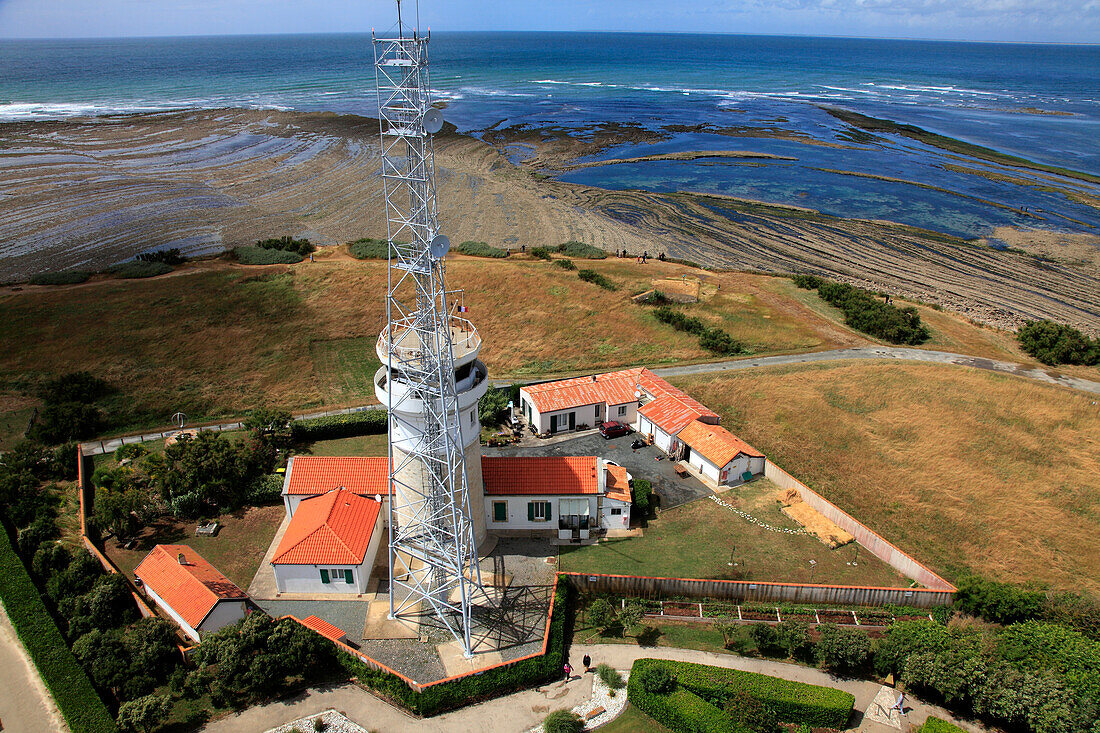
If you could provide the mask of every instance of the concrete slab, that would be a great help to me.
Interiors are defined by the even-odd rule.
[[[464,674],[500,664],[503,660],[501,654],[487,645],[479,650],[478,643],[474,642],[475,649],[472,658],[467,659],[460,643],[456,640],[437,646],[437,653],[444,666],[447,676],[452,676]]]
[[[389,619],[389,600],[370,601],[361,638],[365,640],[390,639],[415,639],[419,637],[417,617],[420,609],[409,609],[407,616],[401,618]]]
[[[903,722],[903,715],[894,707],[899,694],[897,690],[883,685],[865,711],[865,718],[886,726],[901,730]]]

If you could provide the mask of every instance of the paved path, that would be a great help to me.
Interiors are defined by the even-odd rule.
[[[292,699],[251,708],[241,713],[208,724],[203,730],[209,733],[231,733],[261,731],[330,709],[336,709],[361,726],[379,733],[455,731],[473,733],[526,731],[538,726],[549,711],[573,708],[592,695],[592,675],[575,674],[569,682],[561,681],[426,719],[413,718],[351,683],[308,691]],[[856,713],[851,730],[867,733],[897,733],[899,727],[878,723],[863,715],[883,687],[868,681],[839,679],[817,669],[787,663],[723,654],[671,648],[645,648],[624,644],[596,645],[574,644],[571,654],[574,670],[580,668],[580,657],[588,652],[594,664],[607,663],[618,669],[628,670],[637,658],[672,659],[763,673],[786,679],[833,687],[851,692],[856,698]],[[919,725],[931,714],[956,723],[968,731],[984,733],[987,729],[957,720],[946,711],[907,696],[907,722]]]
[[[0,725],[4,731],[59,731],[67,733],[69,729],[65,724],[59,711],[18,637],[2,605],[0,605],[0,678],[2,682],[0,689]]]
[[[773,366],[848,360],[892,360],[915,361],[962,366],[1015,375],[1049,384],[1100,394],[1100,383],[1021,364],[945,352],[902,347],[869,346],[805,353],[741,359],[672,367],[656,367],[651,370],[660,377],[671,377]],[[86,456],[114,452],[120,445],[162,439],[175,432],[175,428],[99,441],[92,441],[82,444],[82,451]],[[298,415],[302,419],[381,409],[382,405],[374,404]],[[206,426],[195,426],[198,430],[229,431],[243,429],[239,421]],[[522,382],[511,380],[490,380],[493,386],[503,387]],[[546,378],[532,381],[542,383]]]

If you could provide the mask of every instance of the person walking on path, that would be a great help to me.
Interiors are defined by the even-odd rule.
[[[567,682],[571,678],[572,668],[568,662],[563,665],[564,678]]]
[[[583,658],[583,662],[584,670],[586,673],[590,671],[591,667],[591,657],[586,653]]]

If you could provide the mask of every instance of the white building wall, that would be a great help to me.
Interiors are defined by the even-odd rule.
[[[750,457],[749,462],[749,471],[755,475],[762,474],[765,470],[765,457],[761,456],[762,457]]]
[[[644,434],[653,434],[654,438],[654,445],[667,453],[671,454],[678,449],[680,442],[675,436],[668,433],[656,425],[646,417],[638,415],[638,432]]]
[[[273,565],[277,587],[280,593],[343,594],[357,594],[365,592],[373,558],[368,554],[361,565],[356,566],[336,565],[287,565],[283,564]],[[319,570],[323,568],[330,570],[350,568],[354,571],[354,582],[350,584],[341,579],[330,580],[328,584],[322,583]]]
[[[145,590],[155,603],[159,607],[180,626],[184,633],[190,638],[197,643],[201,641],[199,632],[188,624],[181,616],[147,585],[144,585]]]
[[[606,530],[615,529],[629,529],[631,503],[603,497],[600,510],[600,527]],[[621,510],[621,515],[612,515],[611,510],[616,508]]]
[[[719,468],[703,456],[692,450],[687,462],[698,470],[706,477],[716,483],[719,481]]]
[[[488,531],[502,532],[520,530],[544,530],[548,533],[556,533],[558,528],[560,499],[587,499],[589,504],[589,514],[593,527],[598,520],[597,508],[597,495],[543,495],[497,496],[485,495],[486,520]],[[528,521],[528,502],[548,502],[552,505],[548,521]],[[508,515],[505,521],[493,521],[494,504],[500,501],[507,502]]]
[[[199,626],[199,631],[204,634],[213,632],[236,623],[245,617],[247,610],[247,602],[240,600],[220,600]]]

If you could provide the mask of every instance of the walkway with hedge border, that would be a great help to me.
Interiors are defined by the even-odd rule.
[[[263,730],[330,709],[339,710],[355,723],[378,733],[396,733],[403,731],[485,733],[489,731],[524,731],[538,726],[549,711],[560,709],[569,709],[585,701],[592,693],[592,675],[576,675],[568,682],[557,682],[426,719],[413,718],[364,689],[349,683],[313,690],[288,700],[255,707],[209,724],[202,730],[212,733],[231,733],[241,730]],[[896,733],[898,729],[861,717],[882,687],[878,683],[836,678],[818,669],[777,661],[675,648],[574,644],[570,655],[574,670],[581,669],[580,657],[586,653],[591,655],[593,666],[604,662],[619,670],[630,670],[635,660],[642,658],[669,659],[761,673],[789,680],[831,687],[849,692],[856,698],[857,724],[852,730],[867,733]],[[960,721],[943,709],[906,696],[907,722],[920,725],[931,715],[950,721],[973,733],[984,733],[987,729]]]

